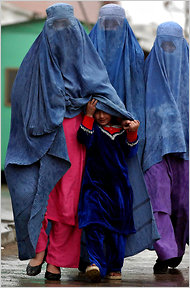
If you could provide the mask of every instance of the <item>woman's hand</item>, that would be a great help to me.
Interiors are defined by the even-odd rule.
[[[138,130],[140,123],[140,121],[136,120],[122,120],[122,123],[121,124],[123,129],[129,132],[134,132]]]
[[[86,115],[90,117],[94,117],[93,116],[96,110],[96,105],[98,101],[99,100],[97,100],[93,98],[92,100],[88,102],[86,109]]]

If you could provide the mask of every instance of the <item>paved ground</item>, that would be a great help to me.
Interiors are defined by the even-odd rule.
[[[79,281],[78,276],[78,269],[61,269],[62,274],[61,281],[54,282],[45,280],[44,277],[46,266],[46,264],[43,265],[42,272],[38,275],[34,277],[27,276],[25,272],[28,261],[22,261],[18,260],[17,247],[15,240],[15,234],[11,202],[8,190],[6,185],[3,185],[1,191],[1,248],[1,287],[189,287],[189,249],[188,245],[182,262],[178,267],[178,269],[170,269],[168,274],[162,275],[153,275],[153,267],[157,257],[154,251],[150,251],[146,250],[132,257],[125,259],[125,261],[122,273],[122,281],[104,280],[100,283],[91,283],[83,279]]]
[[[19,261],[17,254],[17,247],[15,242],[10,244],[9,244],[2,250],[1,283],[1,287],[189,287],[189,247],[186,248],[186,253],[182,262],[178,267],[178,269],[170,269],[168,274],[160,275],[154,275],[152,272],[152,268],[157,258],[155,252],[146,250],[132,257],[125,259],[125,261],[122,273],[122,281],[104,280],[100,283],[91,283],[86,280],[79,281],[77,278],[78,273],[78,269],[61,269],[62,274],[61,281],[48,281],[44,279],[46,264],[43,265],[42,271],[39,275],[32,277],[26,275],[25,271],[28,261]]]

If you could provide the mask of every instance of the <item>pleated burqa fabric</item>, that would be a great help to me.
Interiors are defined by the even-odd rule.
[[[15,223],[20,260],[33,258],[47,204],[49,194],[60,178],[64,175],[71,165],[68,154],[62,123],[65,117],[72,118],[80,113],[93,95],[98,101],[97,108],[101,109],[108,113],[125,118],[133,119],[133,117],[127,110],[110,83],[106,70],[91,41],[80,23],[74,16],[72,6],[64,3],[59,3],[47,8],[47,19],[42,31],[33,44],[24,59],[17,74],[12,91],[11,102],[12,108],[10,137],[6,156],[5,171],[7,181],[11,196]]]
[[[141,162],[145,139],[145,96],[144,67],[144,53],[137,40],[125,16],[125,11],[121,6],[114,4],[107,4],[100,9],[98,21],[97,22],[91,31],[89,35],[97,51],[106,67],[109,77],[111,83],[116,90],[120,98],[123,102],[127,110],[131,112],[134,116],[134,117],[140,121],[139,134],[139,146],[138,155]]]
[[[139,136],[139,160],[136,155],[130,159],[126,159],[128,167],[129,178],[133,191],[134,196],[133,205],[133,214],[136,231],[136,233],[127,236],[125,256],[132,256],[146,249],[152,249],[155,241],[159,239],[157,228],[153,214],[149,196],[147,191],[139,161],[142,157],[144,147],[145,135],[145,99],[144,66],[144,54],[125,16],[125,11],[121,6],[114,4],[105,4],[100,10],[98,20],[89,35],[97,51],[106,67],[109,77],[111,83],[116,90],[120,98],[129,112],[130,111],[136,119],[140,120],[140,127],[138,132]],[[89,259],[84,248],[82,252],[83,259]],[[85,241],[85,236],[83,232],[82,239],[82,248]]]
[[[143,170],[145,171],[155,164],[161,162],[163,156],[167,154],[171,153],[185,160],[189,160],[189,46],[186,40],[183,36],[183,31],[180,25],[174,22],[165,22],[158,26],[156,39],[150,53],[147,58],[145,64],[146,98],[146,143],[143,158]]]

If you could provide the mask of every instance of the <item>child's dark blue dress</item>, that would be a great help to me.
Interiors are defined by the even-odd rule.
[[[95,122],[94,122],[92,130],[81,124],[78,134],[78,138],[81,143],[85,144],[87,152],[85,170],[82,185],[80,198],[78,216],[79,214],[79,228],[83,228],[91,224],[99,224],[110,230],[127,235],[135,232],[133,217],[133,193],[128,176],[128,169],[126,161],[125,162],[126,157],[131,157],[137,153],[137,141],[132,143],[127,142],[126,131],[121,129],[115,129],[116,132],[112,134],[110,130],[115,128],[106,129],[100,126]]]

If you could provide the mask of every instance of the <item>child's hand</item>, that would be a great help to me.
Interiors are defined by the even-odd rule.
[[[122,123],[121,124],[123,129],[129,132],[133,132],[137,131],[138,128],[140,124],[140,121],[136,120],[122,120]]]
[[[92,99],[92,100],[88,102],[86,109],[86,115],[90,117],[94,117],[93,116],[96,110],[96,105],[98,101],[96,99]]]

